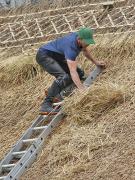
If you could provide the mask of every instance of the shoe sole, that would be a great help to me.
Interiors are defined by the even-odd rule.
[[[53,103],[58,103],[62,101],[59,99],[60,98],[55,97],[53,99]],[[48,96],[48,92],[49,91],[45,90],[45,96]]]
[[[57,112],[41,112],[38,114],[43,115],[55,115],[59,113]]]

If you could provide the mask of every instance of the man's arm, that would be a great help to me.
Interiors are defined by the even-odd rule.
[[[92,61],[96,66],[100,66],[104,68],[105,68],[105,63],[101,61],[100,62],[93,58],[91,54],[86,47],[84,50],[83,48],[83,52],[85,56],[85,57]]]
[[[73,81],[77,87],[78,89],[83,90],[85,89],[85,86],[82,84],[77,71],[77,61],[67,60],[67,63],[70,71],[71,77]]]

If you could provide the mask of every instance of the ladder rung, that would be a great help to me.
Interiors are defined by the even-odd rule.
[[[47,128],[49,126],[42,126],[38,127],[34,127],[33,130],[41,130]]]
[[[2,168],[10,168],[15,166],[15,164],[5,164],[7,165],[2,165]]]
[[[106,5],[113,5],[114,3],[114,1],[106,1],[108,2],[104,2],[101,4]]]
[[[27,143],[36,141],[37,139],[38,138],[34,138],[32,139],[27,139],[23,140],[22,139],[23,143]]]
[[[63,104],[62,100],[61,102],[53,103],[54,106],[62,105]]]
[[[28,151],[20,151],[16,152],[13,152],[12,155],[21,155],[26,153]]]
[[[7,176],[2,176],[1,175],[0,180],[4,180]]]

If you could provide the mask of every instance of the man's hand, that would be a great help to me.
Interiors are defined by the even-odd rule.
[[[71,77],[73,81],[77,87],[78,89],[83,90],[84,88],[84,86],[81,81],[78,74],[77,69],[77,61],[67,60],[67,62],[70,72]]]
[[[100,67],[105,69],[106,67],[106,66],[105,62],[101,61],[96,61],[95,65],[97,66],[101,66]]]
[[[75,94],[79,92],[82,93],[89,87],[87,87],[83,85],[82,88],[77,88],[73,90],[73,95],[75,92]]]
[[[103,68],[106,68],[106,66],[105,62],[101,61],[98,61],[92,57],[92,56],[88,49],[87,48],[83,50],[83,52],[86,58],[87,58],[93,62],[96,66],[99,66]]]
[[[88,88],[86,86],[82,85],[83,86],[78,88],[78,90],[81,92],[86,90]]]

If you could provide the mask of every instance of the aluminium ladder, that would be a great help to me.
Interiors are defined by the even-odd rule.
[[[52,131],[64,117],[65,116],[63,111],[61,109],[58,114],[54,115],[41,115],[35,120],[31,126],[22,136],[14,146],[13,146],[11,150],[4,158],[0,163],[0,180],[18,180],[22,174],[26,171],[26,169],[30,167],[31,165],[35,160],[41,149],[44,142]],[[96,78],[102,71],[101,67],[96,67],[85,80],[84,83],[85,86],[89,87]]]

